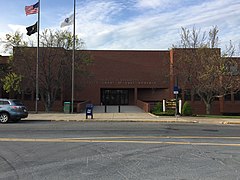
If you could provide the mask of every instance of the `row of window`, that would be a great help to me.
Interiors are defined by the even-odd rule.
[[[230,100],[240,101],[240,91],[237,92],[237,93],[225,95],[224,98],[225,101],[232,101]]]
[[[187,101],[191,101],[193,97],[194,102],[195,101],[200,101],[201,99],[201,98],[198,94],[194,94],[192,98],[192,95],[191,90],[184,90],[184,100]]]
[[[34,95],[31,91],[27,91],[22,94],[15,94],[13,98],[12,96],[11,98],[25,100],[29,101],[37,99],[36,98],[35,92]],[[61,90],[59,90],[58,92],[57,90],[56,99],[57,100],[61,100]],[[10,97],[9,93],[7,93],[4,91],[2,91],[2,97],[6,98],[10,98]],[[39,93],[39,100],[41,100],[41,96]]]
[[[192,96],[191,90],[184,90],[184,100],[187,101],[192,101],[193,98],[193,101],[200,101],[201,99],[201,97],[197,94],[195,94]],[[230,94],[228,94],[224,96],[224,101],[240,101],[240,91],[236,92],[238,93]],[[215,98],[215,101],[218,101],[219,99],[220,98]]]

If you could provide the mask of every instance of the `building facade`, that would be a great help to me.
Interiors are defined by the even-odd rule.
[[[88,74],[87,76],[82,76],[80,72],[76,72],[75,75],[74,102],[78,103],[86,101],[93,103],[95,105],[137,105],[137,101],[153,104],[164,99],[168,100],[175,98],[174,91],[174,86],[176,86],[176,78],[173,72],[172,64],[178,59],[173,48],[172,50],[158,51],[128,50],[86,50],[76,51],[76,57],[83,53],[89,54],[93,62],[86,67]],[[211,114],[225,114],[227,113],[240,114],[240,93],[236,93],[220,98],[212,103]],[[183,101],[189,101],[195,114],[205,114],[205,106],[201,99],[194,94],[190,89],[182,89],[181,92],[180,97]],[[61,86],[60,94],[54,103],[53,108],[54,111],[62,111],[64,102],[67,101],[71,101],[71,77],[69,74],[69,80],[65,81]],[[34,110],[35,96],[33,90],[28,97],[24,95],[24,91],[18,98],[22,99],[30,110]],[[62,51],[61,56],[65,53],[68,60],[67,66],[71,66],[71,51],[67,51],[63,49],[59,49],[58,51]],[[14,52],[14,60],[20,62],[21,60],[20,54]],[[1,85],[0,97],[12,96],[3,92],[2,86]],[[36,48],[29,48],[24,53],[36,52]],[[44,106],[40,99],[39,106],[40,110],[44,110]],[[178,82],[178,85],[181,89],[181,82]],[[0,63],[4,59],[0,56]],[[56,56],[57,60],[60,57]]]

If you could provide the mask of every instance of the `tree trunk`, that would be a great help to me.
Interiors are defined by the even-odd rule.
[[[51,97],[49,93],[47,91],[45,94],[44,92],[42,96],[43,98],[45,107],[45,111],[48,112],[52,111],[51,110],[51,105],[52,107],[51,101]]]
[[[204,104],[206,105],[206,114],[209,115],[210,113],[211,108],[211,104],[209,103]]]

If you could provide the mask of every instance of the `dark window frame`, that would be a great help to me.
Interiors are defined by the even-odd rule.
[[[193,95],[193,100],[196,101],[201,101],[201,97],[196,93]]]
[[[185,89],[184,92],[184,101],[191,101],[192,99],[192,94],[190,89]]]
[[[234,101],[240,101],[240,91],[239,91],[235,93],[234,96]]]
[[[231,101],[232,99],[232,94],[230,93],[225,95],[224,96],[224,101]]]

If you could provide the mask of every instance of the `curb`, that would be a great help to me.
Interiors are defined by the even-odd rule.
[[[240,121],[235,122],[233,121],[212,122],[208,122],[193,120],[155,120],[137,119],[24,119],[21,121],[40,121],[63,122],[99,122],[135,122],[143,123],[141,122],[150,123],[179,123],[200,124],[215,124],[232,125],[240,125]]]
[[[48,121],[65,122],[69,122],[73,121],[74,122],[137,122],[154,123],[200,123],[197,121],[180,120],[154,120],[138,119],[125,119],[127,120],[121,119],[69,119],[47,119],[43,120],[37,119],[26,119],[23,121]]]
[[[235,125],[240,125],[240,119],[228,119],[224,118],[220,119],[206,118],[197,118],[175,117],[167,117],[157,116],[147,112],[148,116],[142,115],[143,114],[138,115],[133,113],[119,116],[113,113],[107,116],[106,115],[101,113],[97,116],[96,115],[93,119],[87,118],[89,119],[85,119],[85,115],[83,114],[77,114],[75,115],[73,114],[66,116],[63,114],[57,113],[53,113],[45,114],[47,113],[43,113],[41,114],[32,114],[27,118],[22,120],[25,121],[54,121],[61,122],[59,121],[65,122],[63,121],[69,122],[73,121],[74,122],[139,122],[144,123],[142,122],[149,123],[193,123],[204,124]]]
[[[222,124],[240,124],[240,122],[236,122],[228,121],[223,121]]]

